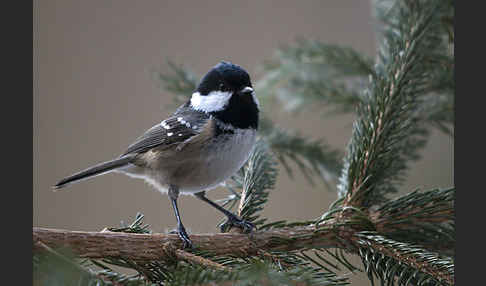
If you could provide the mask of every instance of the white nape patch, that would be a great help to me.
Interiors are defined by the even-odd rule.
[[[241,91],[244,93],[249,92],[253,92],[254,91],[253,88],[246,86],[248,87],[246,87]]]
[[[254,88],[246,86],[248,87],[245,87],[242,91],[243,93],[247,92],[251,92],[251,93],[253,100],[256,104],[258,108],[260,107],[258,99],[255,94]]]
[[[228,103],[233,93],[231,92],[214,91],[206,95],[202,95],[198,92],[193,93],[191,99],[191,105],[194,109],[205,112],[210,112],[221,111]]]
[[[256,104],[259,110],[260,106],[257,96],[256,98],[256,96],[254,91],[250,94],[252,94],[253,99]]]
[[[174,133],[171,132],[167,133],[167,137],[168,135],[169,137],[173,135],[173,134]]]

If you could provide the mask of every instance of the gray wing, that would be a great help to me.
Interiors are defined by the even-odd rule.
[[[146,131],[143,135],[136,139],[121,156],[121,157],[128,154],[139,153],[143,153],[155,147],[162,145],[171,146],[175,144],[177,145],[200,133],[200,129],[205,125],[209,117],[206,113],[195,111],[191,109],[181,107],[170,117]]]

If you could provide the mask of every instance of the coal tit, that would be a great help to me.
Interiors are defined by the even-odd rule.
[[[192,247],[191,242],[182,223],[177,204],[178,194],[191,194],[213,206],[227,216],[229,223],[250,232],[254,226],[205,197],[205,191],[213,189],[238,171],[247,160],[254,146],[259,118],[259,105],[248,74],[243,68],[230,62],[222,61],[215,66],[204,76],[188,101],[177,109],[174,114],[149,129],[131,144],[121,156],[113,160],[101,163],[65,178],[53,187],[58,189],[75,182],[110,172],[119,172],[135,178],[143,179],[162,193],[168,193],[177,221],[177,232],[185,247]]]

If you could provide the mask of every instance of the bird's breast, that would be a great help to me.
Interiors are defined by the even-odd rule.
[[[251,152],[255,142],[256,132],[254,129],[235,129],[233,133],[224,133],[212,139],[201,149],[199,154],[180,161],[175,171],[170,178],[173,183],[179,186],[181,192],[192,193],[214,188],[234,174],[242,167],[247,160]]]

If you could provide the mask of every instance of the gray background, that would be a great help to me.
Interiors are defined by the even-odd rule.
[[[44,0],[34,2],[34,95],[33,226],[78,230],[97,231],[106,226],[119,226],[120,220],[131,221],[138,211],[145,213],[145,220],[155,232],[167,231],[175,226],[175,220],[168,200],[143,182],[117,174],[109,174],[73,185],[61,192],[53,193],[50,187],[63,177],[96,163],[116,157],[137,137],[148,128],[159,122],[171,112],[165,106],[172,102],[170,94],[162,92],[151,75],[151,70],[167,71],[166,58],[182,64],[201,75],[220,60],[229,60],[246,68],[253,77],[254,82],[258,80],[257,67],[265,59],[269,59],[280,45],[294,43],[299,36],[350,46],[373,57],[375,48],[372,12],[369,1],[213,1],[107,1],[97,0],[69,1]],[[313,188],[299,174],[292,180],[281,170],[276,189],[272,191],[263,215],[271,220],[302,220],[315,218],[322,214],[336,197],[336,193],[327,191],[321,184]],[[448,187],[453,185],[453,142],[450,137],[434,131],[420,161],[413,164],[401,192],[411,191],[416,188]],[[324,120],[317,115],[291,117],[274,112],[269,115],[282,126],[298,129],[303,134],[316,138],[324,137],[333,146],[343,149],[350,138],[353,117],[349,115],[329,117]],[[182,197],[179,202],[184,223],[191,232],[200,233],[217,231],[215,226],[221,217],[214,209],[191,197]],[[215,190],[208,195],[213,199],[225,195],[223,190]],[[368,285],[367,279],[362,276],[353,281]]]

